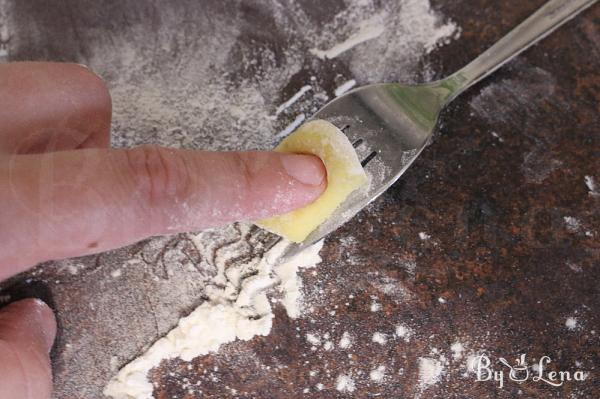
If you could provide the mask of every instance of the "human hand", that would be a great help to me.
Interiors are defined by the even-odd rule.
[[[38,299],[25,299],[8,305],[0,310],[0,399],[44,399],[49,398],[52,390],[52,379],[49,355],[56,333],[56,323],[53,313],[48,306]]]
[[[253,220],[284,213],[310,203],[322,193],[326,185],[326,173],[322,162],[314,156],[259,152],[213,152],[169,149],[156,146],[144,146],[133,149],[110,149],[111,99],[104,83],[85,67],[71,64],[16,63],[0,65],[0,204],[0,281],[43,261],[84,255],[116,248],[155,235],[209,228],[239,220]],[[0,311],[0,399],[17,398],[39,399],[49,397],[51,382],[48,354],[56,330],[51,310],[38,301],[28,300],[9,305]]]

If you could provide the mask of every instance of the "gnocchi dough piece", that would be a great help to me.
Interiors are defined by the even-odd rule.
[[[296,243],[302,242],[309,234],[328,218],[343,201],[354,191],[366,183],[368,179],[355,151],[345,134],[332,124],[324,120],[313,120],[303,125],[287,137],[276,147],[274,151],[290,153],[311,154],[318,156],[323,162],[327,172],[327,188],[320,197],[311,204],[283,215],[262,220],[255,224]]]

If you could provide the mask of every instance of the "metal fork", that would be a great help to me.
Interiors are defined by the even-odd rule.
[[[432,83],[416,85],[388,84],[377,84],[361,87],[333,100],[312,117],[330,121],[344,131],[354,145],[371,180],[368,188],[354,193],[322,224],[300,244],[289,244],[282,257],[286,259],[320,240],[346,222],[391,186],[408,168],[427,145],[434,130],[441,110],[461,93],[496,70],[517,55],[542,39],[567,21],[593,4],[597,0],[551,0],[491,47],[462,69],[446,78]]]

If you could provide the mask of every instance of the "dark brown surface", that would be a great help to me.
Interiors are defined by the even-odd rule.
[[[220,353],[195,359],[190,365],[180,361],[168,362],[153,373],[158,398],[228,397],[267,398],[325,397],[442,398],[600,398],[600,198],[589,191],[583,177],[592,176],[600,185],[600,7],[596,5],[461,97],[444,112],[436,138],[401,180],[376,202],[327,240],[318,274],[303,273],[306,297],[312,299],[313,313],[292,321],[278,307],[271,335],[226,345]],[[462,37],[431,53],[426,60],[438,78],[452,72],[477,55],[539,6],[544,1],[437,0],[433,6],[462,27]],[[530,359],[551,356],[553,370],[589,372],[587,380],[556,387],[530,381],[520,384],[508,381],[501,390],[492,382],[476,382],[473,375],[464,375],[464,360],[453,362],[449,348],[456,340],[465,344],[465,354],[485,351],[494,361],[503,356],[511,361],[523,352]],[[36,16],[54,35],[52,46],[22,47],[16,58],[76,60],[86,53],[86,42],[69,33],[58,35],[46,17]],[[423,390],[419,385],[418,358],[439,358],[442,353],[449,361],[441,381]],[[345,66],[338,60],[298,75],[281,98],[294,93],[311,74],[320,74],[325,88],[335,88],[334,75]],[[337,349],[312,351],[305,334],[329,332]],[[70,337],[85,334],[102,341],[85,330],[85,320],[94,317],[94,311],[81,306],[78,326],[73,324],[56,350]],[[351,395],[334,389],[337,375],[351,371],[355,375],[356,389]],[[383,384],[369,383],[368,372],[381,364],[389,371]],[[286,45],[269,43],[268,22],[253,26],[255,38],[275,47]],[[392,337],[396,324],[410,327],[415,333],[409,342]],[[181,380],[201,381],[201,395],[186,395]],[[336,345],[345,330],[355,336],[355,344],[346,352]],[[46,2],[22,1],[20,13],[32,12]],[[388,334],[388,345],[382,346],[370,340],[375,330]],[[252,4],[238,9],[254,18],[260,18]],[[577,318],[577,329],[571,330],[564,325],[568,317]],[[386,293],[378,288],[391,280],[397,289]],[[581,226],[569,229],[564,217],[576,218]],[[382,311],[370,312],[373,299],[382,304]],[[306,9],[317,10],[319,2],[304,1]],[[406,267],[407,261],[417,263],[414,275]],[[432,238],[422,241],[417,233],[426,231]],[[331,2],[327,12],[332,13],[338,2]],[[318,392],[315,384],[322,383],[326,389]],[[177,308],[175,315],[190,310]],[[71,302],[88,300],[77,296]],[[110,290],[110,285],[94,288]]]

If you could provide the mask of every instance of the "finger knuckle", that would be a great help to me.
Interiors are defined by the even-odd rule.
[[[191,194],[191,174],[184,158],[178,151],[154,145],[145,145],[126,152],[127,160],[133,175],[134,180],[138,190],[141,194],[143,201],[151,208],[163,208],[172,203],[185,200]]]

